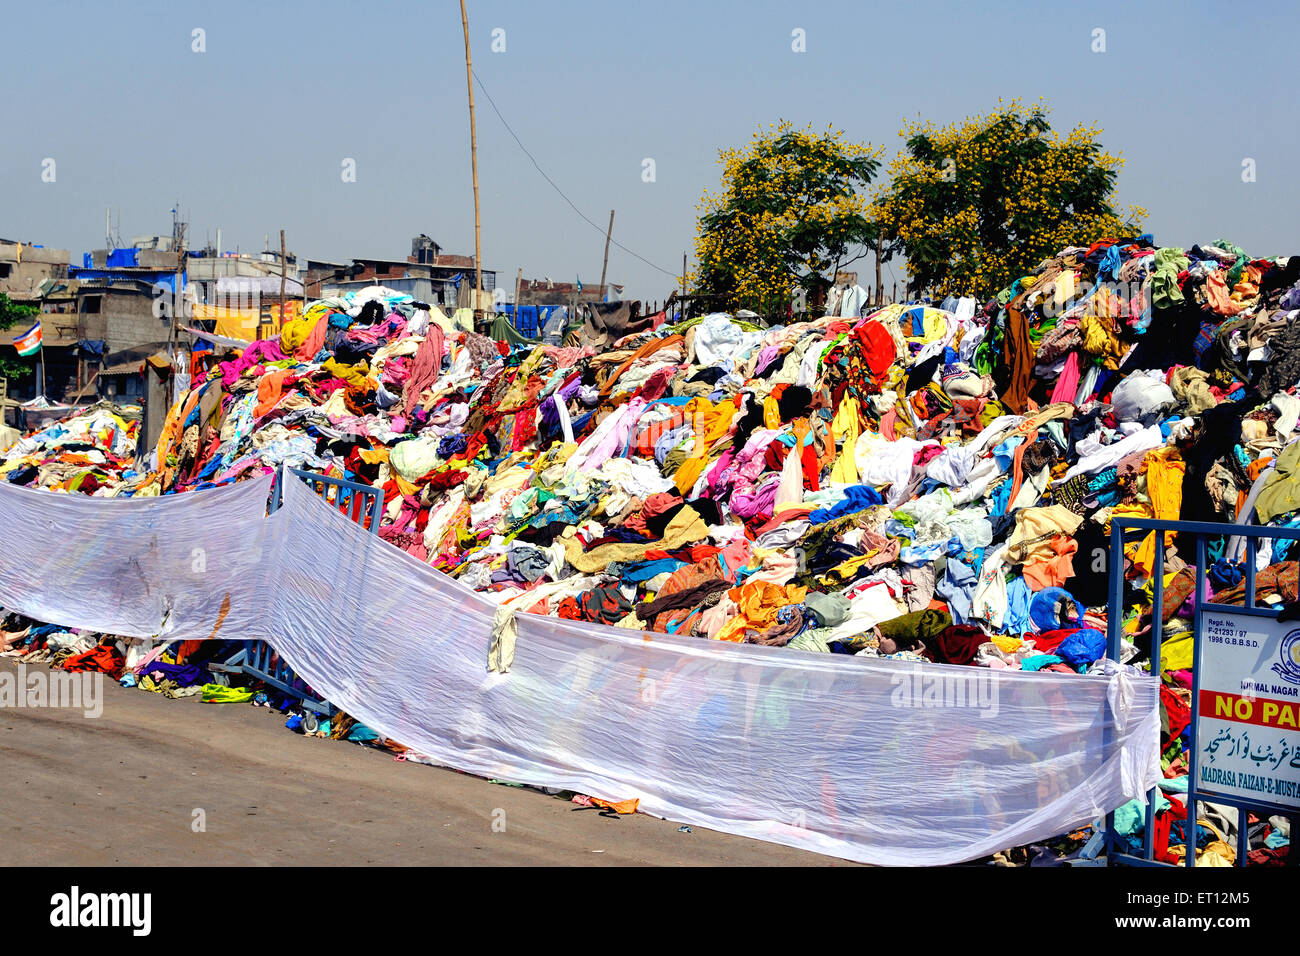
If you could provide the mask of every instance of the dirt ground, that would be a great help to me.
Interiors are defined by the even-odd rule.
[[[566,865],[847,865],[845,861],[693,827],[690,833],[679,832],[679,825],[640,814],[612,818],[534,790],[503,786],[450,770],[397,761],[388,753],[350,743],[306,738],[287,730],[279,712],[246,704],[214,705],[123,688],[105,678],[102,717],[88,720],[78,709],[0,708],[0,866],[29,865]],[[196,810],[206,827],[195,832]],[[504,832],[494,832],[493,821],[504,821]]]

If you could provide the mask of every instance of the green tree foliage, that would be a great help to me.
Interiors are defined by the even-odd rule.
[[[843,132],[798,130],[786,122],[759,132],[745,148],[719,151],[723,173],[720,193],[706,193],[701,202],[696,245],[697,268],[693,285],[696,292],[720,296],[725,309],[749,308],[764,315],[783,312],[798,288],[814,295],[832,285],[836,268],[844,264],[850,248],[874,242],[875,228],[868,216],[868,199],[860,190],[870,182],[881,165],[879,153],[868,146],[845,142]]]
[[[899,132],[907,146],[890,165],[890,181],[876,198],[872,212],[889,242],[906,256],[913,290],[929,289],[938,295],[972,295],[986,300],[1063,247],[1137,232],[1146,211],[1134,206],[1124,216],[1113,207],[1115,182],[1123,160],[1104,151],[1097,139],[1101,128],[1078,126],[1064,137],[1052,130],[1045,108],[1013,102],[988,114],[940,128],[930,123],[911,123]]]

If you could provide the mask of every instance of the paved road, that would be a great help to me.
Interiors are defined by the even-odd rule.
[[[694,827],[692,834],[678,832],[678,825],[639,814],[612,819],[536,791],[498,785],[450,770],[396,761],[390,754],[354,744],[303,737],[286,730],[278,712],[246,705],[204,705],[195,698],[173,700],[104,681],[103,716],[89,720],[79,711],[51,708],[0,708],[0,865],[548,865],[837,865],[843,861]],[[206,830],[193,832],[194,810],[204,810]],[[504,810],[505,832],[492,831],[496,810]],[[0,668],[15,670],[11,660],[2,660]]]

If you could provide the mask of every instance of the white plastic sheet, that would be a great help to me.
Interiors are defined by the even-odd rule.
[[[48,623],[131,637],[256,638],[267,619],[266,602],[271,569],[265,558],[265,537],[271,530],[265,517],[270,476],[201,492],[161,497],[99,498],[19,487],[0,481],[0,606]]]
[[[873,864],[950,864],[1068,831],[1144,793],[1159,778],[1157,682],[1128,669],[1082,677],[897,662],[678,638],[520,613],[514,662],[506,675],[486,670],[496,604],[338,515],[302,482],[290,479],[278,513],[254,519],[267,490],[262,482],[162,499],[101,500],[0,489],[0,512],[12,528],[42,522],[44,542],[0,561],[0,603],[53,623],[146,636],[149,622],[170,605],[169,635],[207,638],[226,594],[232,595],[219,637],[267,637],[311,687],[371,728],[451,767],[488,777],[573,790],[608,800],[639,799],[641,810],[674,820]],[[199,598],[176,565],[202,547],[215,589]]]
[[[456,769],[517,782],[575,790],[608,800],[639,798],[641,810],[670,819],[874,864],[950,864],[1069,831],[1144,793],[1159,778],[1157,681],[1127,669],[1111,677],[1028,673],[888,661],[687,639],[520,614],[515,659],[508,674],[490,674],[486,668],[495,604],[334,513],[304,484],[289,481],[276,521],[282,525],[276,646],[302,677],[336,704],[377,731]]]

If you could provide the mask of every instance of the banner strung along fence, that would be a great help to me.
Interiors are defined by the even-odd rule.
[[[965,861],[1086,825],[1154,786],[1159,776],[1158,682],[1132,669],[1108,664],[1087,675],[1011,672],[829,655],[681,638],[519,613],[513,663],[504,674],[486,667],[498,605],[366,531],[299,480],[284,482],[280,509],[266,516],[267,481],[162,498],[101,499],[0,486],[0,505],[13,545],[0,551],[0,606],[52,623],[140,638],[266,638],[326,699],[379,732],[447,766],[488,777],[573,790],[607,800],[639,799],[641,810],[670,819],[868,863],[922,865]]]

